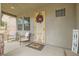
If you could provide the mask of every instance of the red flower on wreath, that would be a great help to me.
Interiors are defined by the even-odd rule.
[[[43,22],[43,16],[39,14],[38,14],[36,18],[36,22],[39,23]]]

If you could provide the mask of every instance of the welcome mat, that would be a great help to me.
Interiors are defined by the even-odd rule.
[[[40,51],[43,49],[44,45],[42,44],[31,42],[33,43],[31,43],[25,46],[29,46],[28,47],[36,49]]]

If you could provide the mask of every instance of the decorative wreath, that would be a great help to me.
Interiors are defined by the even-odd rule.
[[[39,14],[38,14],[36,18],[36,22],[39,23],[43,22],[43,16]]]

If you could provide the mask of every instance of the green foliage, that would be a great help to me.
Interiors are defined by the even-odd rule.
[[[6,23],[1,20],[0,21],[0,26],[3,26],[4,27]]]

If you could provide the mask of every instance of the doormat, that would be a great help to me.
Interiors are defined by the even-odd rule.
[[[27,46],[31,48],[33,48],[40,51],[43,49],[44,45],[42,44],[31,42],[33,43],[31,43],[25,46]]]

